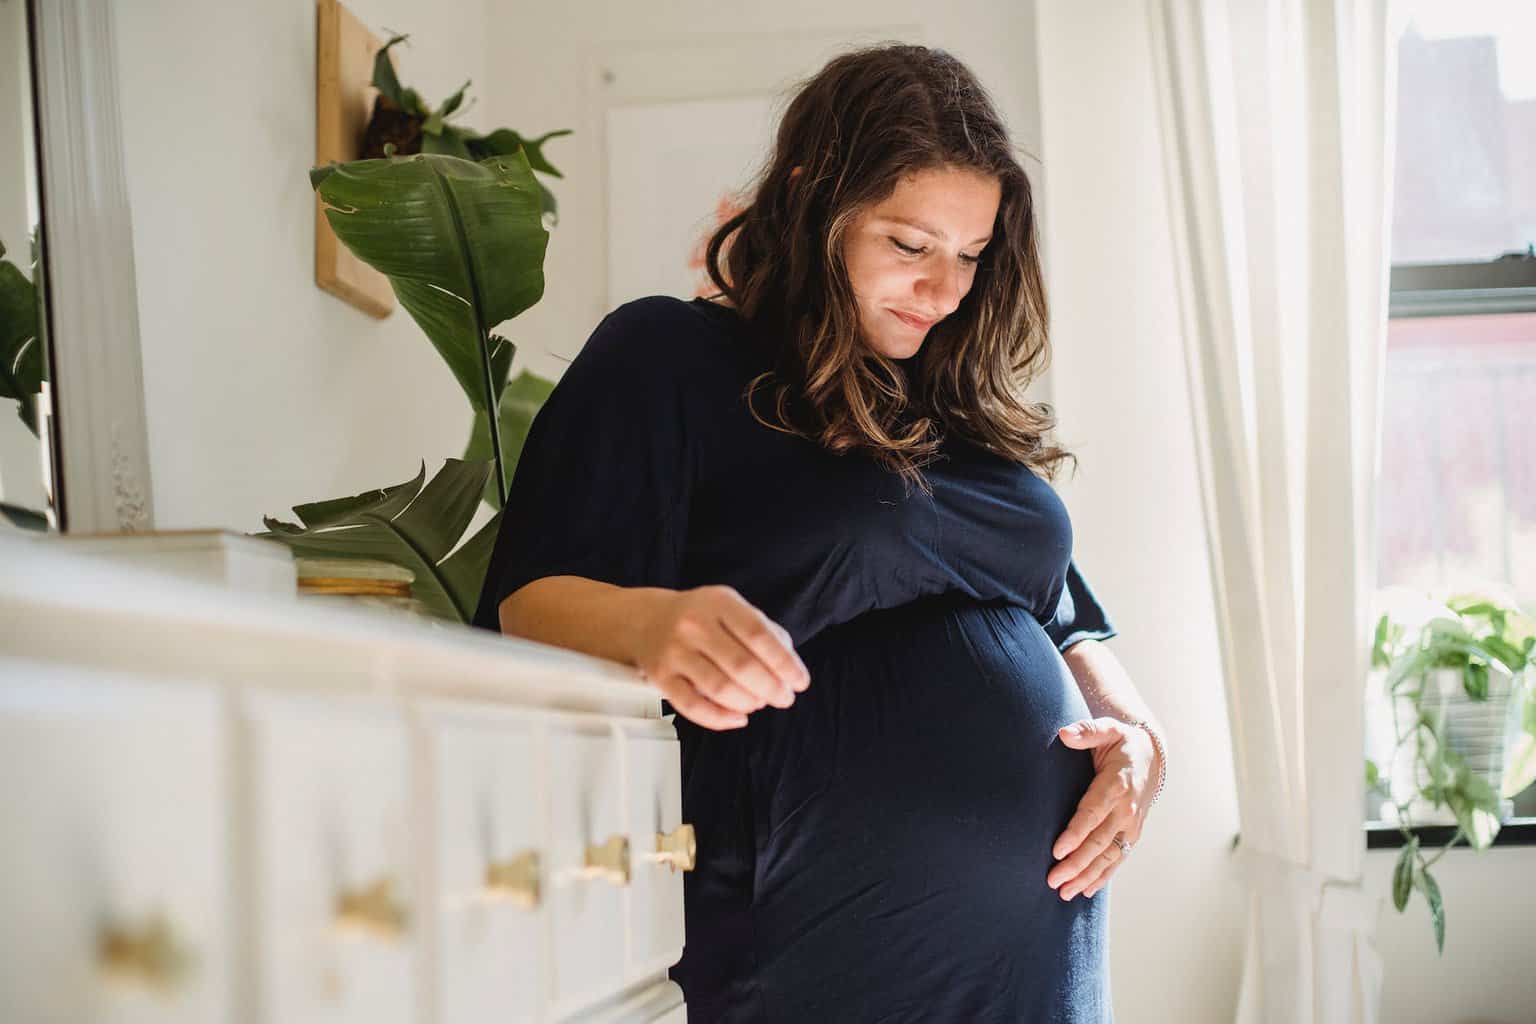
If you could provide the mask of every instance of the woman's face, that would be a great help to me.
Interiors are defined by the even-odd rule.
[[[844,241],[844,258],[858,305],[865,343],[890,358],[906,358],[917,353],[931,326],[953,313],[974,282],[975,262],[990,240],[1001,197],[1001,187],[996,178],[972,170],[948,168],[918,172],[901,179],[891,196],[855,219]],[[910,322],[897,314],[907,314],[923,323]]]

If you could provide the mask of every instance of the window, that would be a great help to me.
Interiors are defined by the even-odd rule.
[[[1508,588],[1527,611],[1536,615],[1536,60],[1536,8],[1528,4],[1408,0],[1409,24],[1400,41],[1390,305],[1383,405],[1378,520],[1377,587],[1406,586],[1421,590],[1472,589],[1488,584]],[[1536,817],[1535,785],[1515,797],[1515,816]],[[1380,798],[1368,799],[1367,818],[1377,818]]]

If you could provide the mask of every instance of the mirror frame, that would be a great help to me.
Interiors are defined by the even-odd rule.
[[[153,530],[152,495],[131,223],[122,146],[115,27],[110,0],[26,0],[35,101],[46,280],[43,315],[48,318],[49,364],[54,425],[54,494],[61,533],[135,533]]]

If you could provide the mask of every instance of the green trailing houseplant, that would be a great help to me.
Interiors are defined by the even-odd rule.
[[[1394,733],[1389,765],[1406,765],[1406,771],[1384,772],[1374,759],[1365,759],[1366,789],[1384,797],[1393,807],[1404,842],[1393,872],[1392,892],[1395,908],[1403,913],[1414,889],[1425,895],[1438,950],[1444,952],[1445,912],[1439,887],[1430,868],[1462,838],[1477,851],[1488,848],[1499,830],[1501,801],[1513,797],[1536,780],[1536,702],[1531,691],[1529,668],[1536,662],[1536,624],[1516,606],[1486,595],[1456,595],[1411,622],[1383,613],[1375,628],[1371,668],[1380,672]],[[1446,712],[1467,702],[1492,702],[1485,729],[1499,736],[1510,722],[1517,723],[1515,744],[1493,774],[1475,769],[1459,746]],[[1455,817],[1455,831],[1443,849],[1426,858],[1414,826],[1415,808],[1444,809]]]
[[[466,395],[474,415],[462,459],[450,459],[424,488],[425,465],[414,480],[350,496],[293,507],[298,524],[264,516],[267,531],[256,535],[285,543],[299,556],[379,559],[409,568],[414,574],[413,593],[434,616],[469,622],[500,522],[504,496],[530,423],[554,384],[525,370],[509,380],[515,345],[490,330],[530,308],[544,293],[543,263],[554,204],[533,174],[540,169],[559,175],[540,154],[523,145],[478,159],[429,150],[402,157],[388,144],[384,156],[313,168],[309,179],[338,238],[359,258],[386,276],[400,303],[423,330]],[[469,541],[458,542],[483,499],[496,513]],[[388,93],[416,105],[393,79],[385,47],[375,71],[376,85],[386,67]],[[456,110],[463,91],[437,112],[441,118]],[[469,134],[456,129],[459,143]]]

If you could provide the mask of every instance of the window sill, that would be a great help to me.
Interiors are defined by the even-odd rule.
[[[1536,846],[1536,817],[1513,817],[1504,822],[1492,842],[1491,846]],[[1364,823],[1367,849],[1401,848],[1404,844],[1404,836],[1395,824],[1369,821]],[[1412,828],[1408,830],[1418,836],[1422,847],[1443,848],[1455,833],[1455,825],[1426,825]],[[1452,849],[1471,849],[1463,836]]]

